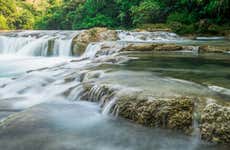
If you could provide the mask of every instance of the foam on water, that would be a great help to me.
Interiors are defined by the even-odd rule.
[[[208,86],[211,90],[216,92],[219,93],[230,96],[230,89],[224,88],[225,87],[216,86],[212,85],[214,86]]]

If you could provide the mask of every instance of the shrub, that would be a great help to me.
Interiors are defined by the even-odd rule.
[[[196,22],[197,20],[196,15],[194,13],[180,12],[175,12],[171,14],[167,17],[167,23],[170,24],[170,22],[179,22],[183,24],[192,24]]]
[[[173,31],[174,32],[178,33],[179,34],[190,34],[196,32],[196,26],[193,24],[188,25],[180,23],[181,22],[170,22],[169,27],[170,25],[170,27]]]

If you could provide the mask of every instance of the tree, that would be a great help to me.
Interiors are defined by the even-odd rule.
[[[133,18],[133,24],[137,24],[150,23],[154,23],[159,22],[161,14],[161,8],[159,2],[158,2],[154,0],[144,0],[144,1],[140,3],[141,4],[137,6],[133,6],[131,9],[132,14]]]
[[[5,17],[2,15],[0,15],[0,30],[7,29],[8,29],[7,21]]]

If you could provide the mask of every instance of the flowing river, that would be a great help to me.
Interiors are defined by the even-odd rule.
[[[0,149],[7,150],[110,150],[182,150],[186,149],[193,150],[225,150],[229,149],[228,145],[216,145],[201,140],[199,131],[195,130],[191,136],[177,131],[161,128],[151,128],[142,126],[118,116],[115,107],[118,95],[123,93],[128,94],[137,93],[141,90],[143,95],[150,97],[191,96],[196,96],[203,100],[201,104],[215,103],[226,106],[230,106],[230,53],[216,54],[197,54],[196,46],[204,44],[217,45],[228,45],[230,41],[222,39],[208,39],[186,40],[173,33],[161,32],[145,33],[118,31],[119,39],[109,51],[101,51],[104,42],[90,43],[81,56],[74,56],[73,49],[73,38],[84,31],[24,31],[20,32],[0,33],[0,40]],[[142,43],[177,43],[181,45],[193,45],[193,51],[169,52],[119,52],[116,47],[135,42]],[[101,85],[114,89],[112,100],[107,102],[104,98],[104,92]],[[88,99],[85,98],[85,85],[90,84],[94,85],[88,92]],[[193,127],[198,128],[194,121]]]

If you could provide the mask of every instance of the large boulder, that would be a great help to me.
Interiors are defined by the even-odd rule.
[[[81,42],[86,43],[94,42],[105,41],[114,41],[118,39],[117,34],[118,33],[114,30],[110,30],[106,28],[91,28],[93,29],[85,30],[75,37],[73,41]]]
[[[206,141],[217,143],[230,143],[230,107],[225,107],[212,103],[214,104],[210,104],[207,106],[206,107],[202,113],[201,118],[201,127],[200,125],[201,133],[201,138]]]
[[[117,32],[114,30],[110,30],[106,28],[91,28],[93,29],[85,30],[83,31],[78,34],[73,40],[73,51],[72,51],[74,55],[81,55],[84,51],[88,45],[89,43],[94,42],[111,41],[116,41],[118,39]]]

